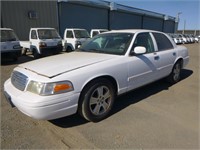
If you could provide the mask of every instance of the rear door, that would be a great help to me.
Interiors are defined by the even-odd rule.
[[[158,51],[154,54],[157,55],[157,60],[156,64],[157,72],[156,76],[159,78],[165,77],[166,76],[170,74],[174,65],[174,63],[176,59],[177,54],[172,43],[166,35],[162,33],[152,32],[154,33],[152,33],[155,40],[156,45],[157,43],[157,47]]]

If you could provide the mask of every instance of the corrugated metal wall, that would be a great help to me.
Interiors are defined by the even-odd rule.
[[[163,20],[158,18],[148,17],[150,16],[144,16],[143,19],[143,27],[141,28],[146,29],[154,30],[161,31],[162,31],[163,27]]]
[[[175,29],[174,30],[175,26],[175,22],[169,20],[165,20],[167,21],[164,21],[164,27],[163,32],[168,33],[174,33]]]
[[[142,16],[129,13],[127,13],[119,11],[111,11],[110,14],[110,29],[133,29],[133,28],[137,29],[141,28],[142,24]]]
[[[14,29],[20,40],[28,40],[29,32],[30,28],[33,27],[51,27],[59,29],[58,28],[57,1],[2,1],[1,4],[1,19],[2,23],[0,24],[4,27],[6,27]],[[38,17],[37,19],[29,19],[28,14],[29,11],[34,11],[37,13]]]
[[[63,2],[59,2],[58,5],[59,17],[60,33],[62,37],[65,29],[66,28],[84,28],[88,30],[90,32],[91,29],[99,28],[103,28],[111,30],[118,29],[148,29],[167,32],[169,33],[173,33],[174,31],[175,22],[171,20],[165,20],[164,15],[155,13],[158,16],[151,16],[132,12],[130,6],[126,11],[126,7],[120,5],[119,8],[112,10],[111,11],[109,7],[107,8],[98,7],[97,4],[89,4],[86,0],[84,4],[83,1],[74,1],[70,0],[72,1]],[[143,11],[147,14],[148,14],[148,11]],[[151,14],[154,14],[152,11]]]
[[[83,28],[89,31],[90,33],[90,30],[96,28],[100,28],[107,29],[108,27],[108,12],[109,10],[105,8],[100,8],[92,6],[88,6],[76,4],[74,4],[63,2],[59,2],[61,3],[58,3],[59,14],[60,30],[60,35],[63,36],[65,28]]]

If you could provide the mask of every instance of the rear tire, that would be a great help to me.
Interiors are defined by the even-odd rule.
[[[113,106],[114,101],[115,97],[115,91],[113,86],[111,82],[106,79],[97,79],[86,86],[81,94],[81,96],[79,104],[79,108],[78,110],[80,115],[82,115],[86,120],[94,122],[98,122],[106,118],[109,114]]]
[[[172,83],[173,84],[174,84],[180,81],[181,75],[182,64],[181,61],[177,61],[173,67],[171,74],[167,77],[168,82]]]

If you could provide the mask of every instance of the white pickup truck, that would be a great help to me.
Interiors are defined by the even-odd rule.
[[[71,29],[67,28],[68,29],[65,29],[64,35],[63,46],[64,44],[64,49],[68,52],[70,52],[78,48],[78,46],[83,44],[84,42],[90,38],[88,31],[84,29],[72,28]]]
[[[0,28],[0,34],[1,50],[0,48],[1,53],[1,57],[4,58],[5,56],[5,58],[9,57],[13,59],[15,62],[21,54],[21,48],[20,43],[16,35],[12,29],[8,28]]]
[[[20,43],[23,48],[23,54],[26,54],[26,51],[29,50],[33,53],[34,58],[39,58],[41,55],[46,54],[56,54],[62,51],[63,47],[62,44],[62,40],[55,28],[31,28],[30,30],[29,37],[29,41],[21,41]]]

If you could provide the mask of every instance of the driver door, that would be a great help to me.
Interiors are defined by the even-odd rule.
[[[156,53],[155,52],[155,45],[153,42],[151,34],[147,32],[143,33],[139,33],[136,38],[133,45],[131,50],[134,50],[135,47],[140,46],[145,47],[146,49],[146,53],[142,54],[136,54],[132,56],[129,57],[128,74],[128,90],[131,90],[136,88],[147,84],[156,80],[157,76],[156,78],[157,69],[156,64],[158,60],[158,57]]]

